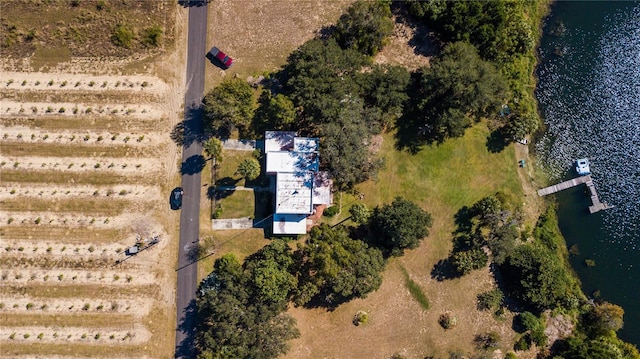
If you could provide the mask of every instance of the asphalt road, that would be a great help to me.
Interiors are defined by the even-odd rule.
[[[202,135],[203,131],[201,106],[204,89],[205,64],[208,6],[193,6],[189,8],[188,27],[187,72],[187,79],[185,99],[185,117],[184,122],[185,132],[194,135],[185,139],[183,150],[182,185],[184,192],[180,221],[180,232],[177,277],[177,321],[175,358],[191,358],[195,357],[193,341],[194,337],[194,320],[195,298],[197,283],[197,265],[189,257],[189,251],[199,237],[199,218],[201,181],[200,168],[191,169],[185,164],[194,163],[193,159],[200,159],[202,151],[202,146],[198,140]]]

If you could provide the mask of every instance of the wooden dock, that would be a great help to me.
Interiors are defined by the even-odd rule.
[[[590,196],[592,204],[589,208],[589,213],[595,213],[601,210],[607,209],[613,207],[600,201],[599,197],[596,191],[594,184],[592,180],[591,175],[585,175],[566,181],[538,190],[538,195],[543,196],[559,192],[560,191],[577,186],[582,184],[586,184],[590,192]]]

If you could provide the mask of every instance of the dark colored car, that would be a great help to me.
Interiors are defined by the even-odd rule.
[[[206,57],[210,59],[209,60],[215,59],[226,69],[227,69],[233,65],[233,59],[220,50],[216,47],[214,46],[209,52]]]
[[[182,188],[183,187],[176,187],[176,188],[172,190],[170,197],[170,206],[172,210],[177,210],[181,208],[182,204],[182,199],[184,192]]]

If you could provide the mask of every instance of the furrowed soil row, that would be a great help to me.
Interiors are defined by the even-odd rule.
[[[96,256],[92,258],[79,257],[59,257],[51,255],[46,256],[42,256],[43,250],[38,247],[41,256],[31,256],[15,254],[5,256],[0,259],[0,269],[11,269],[11,268],[51,270],[58,269],[80,269],[93,270],[107,268],[112,268],[118,260],[124,259],[124,253],[121,258],[110,258],[106,256]],[[119,270],[132,270],[139,267],[132,262],[128,262],[118,265]],[[24,253],[19,251],[17,253]]]
[[[2,345],[4,358],[9,359],[23,359],[44,358],[67,359],[74,359],[79,357],[97,359],[111,359],[115,358],[122,359],[132,358],[139,359],[149,343],[118,346],[117,344],[105,346],[96,346],[95,344],[72,342],[74,343],[18,343],[10,341],[3,341]],[[105,352],[110,355],[105,357]]]
[[[90,258],[107,258],[113,261],[124,257],[124,251],[136,242],[136,238],[123,238],[119,243],[109,244],[90,244],[90,240],[84,239],[81,244],[66,241],[61,243],[57,242],[53,243],[45,233],[46,238],[37,241],[29,240],[16,240],[0,239],[0,249],[17,257],[40,257],[63,258],[67,257]]]
[[[71,154],[81,157],[87,157],[86,160],[97,157],[102,158],[109,157],[153,157],[158,156],[161,152],[161,148],[157,146],[150,146],[138,148],[127,145],[95,146],[76,144],[52,144],[36,143],[16,142],[10,142],[2,141],[0,144],[0,153],[8,157],[36,156],[45,157],[65,157]],[[135,161],[133,158],[130,160]]]
[[[127,76],[95,76],[88,74],[64,74],[33,72],[3,72],[3,88],[15,90],[55,90],[75,91],[80,90],[87,91],[102,92],[107,90],[111,91],[134,92],[148,92],[161,93],[168,90],[168,86],[156,77],[138,75],[133,79]]]
[[[117,327],[130,325],[137,317],[133,315],[134,311],[131,307],[128,311],[122,311],[127,307],[121,308],[117,305],[114,311],[110,309],[114,301],[105,301],[105,304],[95,304],[104,306],[100,310],[96,310],[93,305],[86,311],[81,310],[87,302],[81,302],[78,309],[74,306],[71,310],[66,307],[66,302],[54,303],[58,308],[52,306],[52,302],[32,302],[33,308],[27,311],[24,307],[14,308],[10,298],[5,304],[9,303],[9,309],[1,312],[4,326],[10,327],[21,326],[27,323],[32,326],[59,327],[92,326],[96,327],[107,326]],[[40,309],[42,306],[47,306],[43,309]]]
[[[152,273],[147,272],[134,269],[126,270],[119,270],[119,268],[112,270],[89,271],[65,269],[45,270],[35,268],[29,269],[18,268],[14,269],[5,269],[0,269],[0,282],[4,285],[15,285],[19,284],[23,285],[36,283],[45,285],[47,284],[67,286],[95,285],[124,286],[133,286],[153,284],[156,280],[156,276]]]
[[[101,186],[57,185],[45,185],[29,183],[11,182],[4,182],[0,190],[0,199],[5,199],[31,197],[38,197],[54,199],[103,198],[111,198],[134,199],[137,201],[151,201],[161,198],[159,187],[128,185]]]
[[[39,129],[44,132],[48,131],[72,129],[95,130],[107,130],[112,129],[120,131],[135,131],[146,132],[155,130],[159,127],[166,124],[168,120],[166,117],[152,118],[135,118],[119,116],[85,116],[84,114],[79,116],[69,117],[52,115],[48,116],[29,117],[25,116],[13,117],[0,117],[0,125],[7,127],[10,126],[21,126],[35,129]]]
[[[61,89],[50,88],[44,91],[24,90],[6,90],[0,87],[0,95],[4,100],[19,102],[36,102],[59,103],[63,102],[74,103],[138,103],[153,104],[162,100],[158,95],[151,93],[138,92],[106,91],[97,92],[79,91],[68,91]]]
[[[70,228],[79,227],[83,227],[91,229],[116,229],[125,227],[131,224],[132,219],[131,215],[109,216],[90,216],[82,214],[62,214],[55,212],[43,212],[39,213],[25,212],[12,212],[0,211],[0,224],[7,224],[7,226],[32,226],[37,225],[44,234],[50,226],[56,227],[67,226]]]
[[[47,102],[25,102],[2,100],[0,103],[1,112],[0,117],[32,116],[35,114],[39,114],[43,116],[60,116],[71,117],[92,114],[92,116],[106,115],[115,116],[128,116],[134,118],[158,118],[162,117],[162,110],[155,105],[125,104],[78,103],[68,102],[49,103]]]
[[[81,286],[77,285],[60,285],[53,281],[49,284],[41,282],[32,283],[28,286],[16,283],[8,283],[0,286],[3,297],[8,297],[13,296],[48,299],[59,298],[64,298],[68,299],[77,298],[94,298],[99,295],[102,298],[108,298],[112,300],[116,298],[138,298],[142,297],[149,298],[157,298],[160,288],[158,284],[116,286],[107,286],[103,284],[97,285],[90,284]],[[54,278],[56,282],[58,278]]]
[[[123,238],[133,238],[133,234],[128,231],[121,228],[107,229],[99,229],[83,227],[77,228],[59,227],[48,225],[45,232],[40,224],[31,226],[0,226],[0,237],[3,238],[3,243],[9,243],[2,246],[6,251],[6,246],[10,246],[12,250],[17,250],[21,245],[15,246],[11,245],[11,241],[22,243],[26,241],[39,240],[46,244],[40,246],[46,246],[45,250],[50,246],[48,242],[52,240],[58,240],[67,243],[65,251],[77,248],[82,248],[86,245],[102,246],[107,244],[120,243]],[[1,223],[6,225],[6,222]]]
[[[0,161],[3,183],[16,182],[67,184],[118,185],[125,183],[134,183],[144,185],[150,185],[157,184],[159,172],[158,164],[152,158],[124,159],[105,158],[98,160],[90,160],[86,158],[76,158],[62,157],[58,158],[38,157],[8,157],[3,158],[4,166]]]
[[[129,132],[102,132],[82,130],[76,132],[70,131],[46,131],[20,126],[5,128],[0,128],[0,132],[2,137],[2,141],[8,143],[47,144],[72,144],[102,146],[110,146],[126,144],[133,147],[152,146],[166,142],[166,135],[160,133],[148,132],[141,133]]]
[[[97,329],[84,327],[63,327],[59,328],[24,326],[26,327],[0,327],[0,340],[4,342],[9,341],[28,344],[57,342],[74,343],[74,342],[106,345],[111,344],[116,345],[137,344],[146,342],[151,338],[151,334],[143,325],[135,325],[128,328],[109,328],[109,327]]]
[[[94,318],[98,319],[105,316],[115,316],[115,314],[126,314],[128,318],[135,317],[142,317],[148,314],[151,309],[151,304],[148,297],[147,300],[139,299],[115,299],[93,298],[69,298],[61,299],[6,297],[1,297],[0,302],[4,305],[0,312],[3,316],[8,315],[18,316],[18,314],[22,315],[35,317],[35,321],[15,319],[14,325],[18,324],[31,323],[36,324],[38,320],[44,322],[37,325],[57,324],[67,316],[76,317],[80,324],[89,324],[98,325],[93,321],[86,320]],[[5,318],[3,320],[3,325],[10,325]],[[51,320],[47,321],[46,315],[51,316]]]

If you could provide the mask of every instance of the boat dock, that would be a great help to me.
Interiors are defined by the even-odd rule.
[[[577,186],[582,184],[586,184],[590,192],[590,196],[592,204],[589,208],[589,213],[595,213],[601,210],[607,209],[613,207],[600,201],[599,197],[596,191],[594,184],[592,180],[591,175],[585,175],[566,181],[538,190],[538,195],[543,196],[559,192],[560,191]]]

